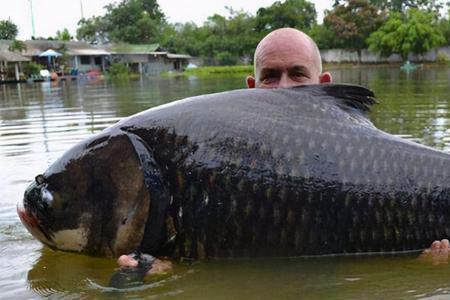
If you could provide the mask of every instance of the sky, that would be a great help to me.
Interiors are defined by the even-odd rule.
[[[30,1],[32,5],[35,24],[36,36],[40,36],[44,37],[55,36],[57,30],[62,30],[66,27],[72,35],[76,35],[77,23],[81,17],[82,11],[85,18],[104,15],[105,11],[104,6],[108,4],[121,1],[108,0],[0,0],[0,20],[5,20],[9,19],[18,26],[19,32],[18,39],[24,40],[31,38],[32,30]],[[161,9],[170,23],[192,21],[200,25],[210,16],[215,13],[226,14],[225,6],[231,7],[235,10],[241,9],[254,15],[259,8],[269,6],[276,1],[270,0],[252,0],[248,1],[234,0],[158,0]],[[323,15],[323,10],[331,8],[333,0],[309,0],[315,4],[319,22],[321,22]]]

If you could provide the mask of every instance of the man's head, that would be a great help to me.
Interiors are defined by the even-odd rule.
[[[327,72],[322,73],[322,67],[320,53],[318,48],[314,41],[306,34],[298,30],[291,28],[281,28],[270,33],[262,39],[255,50],[254,61],[254,71],[255,77],[251,76],[247,77],[247,84],[249,88],[286,88],[301,85],[331,82],[331,74]]]

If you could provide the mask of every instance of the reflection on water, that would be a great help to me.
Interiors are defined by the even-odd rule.
[[[168,298],[199,299],[251,298],[272,299],[277,298],[296,299],[300,297],[311,299],[335,298],[374,299],[386,298],[431,299],[437,295],[447,295],[450,291],[450,270],[448,266],[433,267],[419,262],[413,257],[386,257],[250,260],[202,262],[194,265],[182,264],[177,266],[174,274],[150,279],[143,287],[121,293],[106,287],[116,264],[111,260],[51,251],[42,247],[21,225],[15,211],[15,204],[21,197],[28,181],[43,171],[66,150],[82,139],[111,125],[121,118],[160,104],[190,96],[244,87],[244,77],[215,77],[204,79],[192,78],[156,78],[116,83],[107,81],[89,81],[4,85],[0,85],[0,200],[0,288],[3,298],[19,299],[48,297],[63,298],[143,298]],[[331,69],[335,81],[365,85],[374,90],[380,102],[370,114],[371,120],[381,129],[450,152],[449,68],[429,68],[406,74],[395,68],[388,69],[379,67]]]

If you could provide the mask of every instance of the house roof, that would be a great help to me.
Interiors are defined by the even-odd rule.
[[[17,52],[10,51],[9,48],[12,42],[13,41],[7,40],[0,40],[0,61],[12,62],[16,62],[29,61],[30,59],[24,56]]]
[[[156,44],[137,44],[117,43],[112,43],[114,44],[102,45],[102,48],[106,49],[108,51],[112,54],[142,54],[157,53],[166,54],[159,44],[155,43]]]
[[[24,42],[26,43],[27,49],[22,55],[29,56],[39,56],[43,52],[49,49],[53,49],[59,52],[64,52],[68,55],[72,56],[79,55],[110,55],[110,53],[104,50],[84,42],[74,41],[66,41],[44,40],[28,40]]]
[[[169,58],[180,59],[188,59],[192,58],[192,56],[185,54],[181,54],[167,53],[167,57]]]
[[[30,61],[30,58],[25,57],[17,53],[9,51],[0,51],[0,61],[13,62],[17,62]]]
[[[28,58],[34,56],[38,56],[49,49],[72,56],[98,56],[115,54],[120,55],[142,55],[165,56],[170,59],[188,59],[192,57],[190,55],[169,53],[162,48],[159,44],[134,44],[118,43],[103,45],[92,45],[85,42],[75,41],[40,40],[30,40],[24,41],[27,49],[20,53],[8,51],[8,49],[12,41],[8,40],[0,40],[0,53],[5,60],[10,61],[28,61]],[[142,58],[129,58],[132,60],[142,61]]]

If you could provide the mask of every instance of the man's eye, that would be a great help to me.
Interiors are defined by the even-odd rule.
[[[299,78],[308,77],[304,74],[306,73],[300,72],[296,72],[291,75],[292,76],[296,78]]]
[[[273,82],[277,80],[278,80],[278,76],[275,74],[270,74],[263,76],[261,80],[264,83],[268,83]]]

